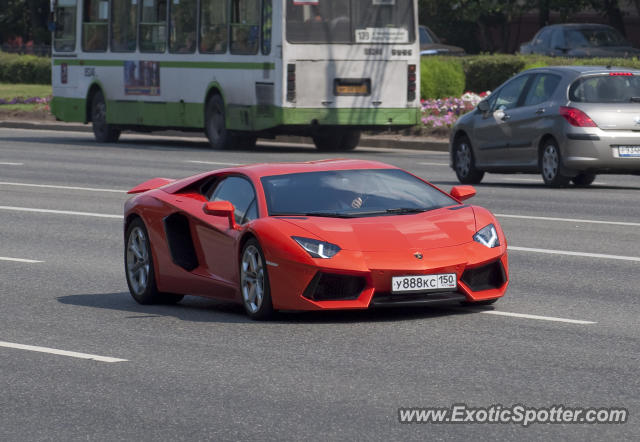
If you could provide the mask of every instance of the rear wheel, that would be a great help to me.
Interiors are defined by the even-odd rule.
[[[459,136],[454,143],[453,158],[453,165],[459,182],[463,184],[476,184],[480,183],[484,175],[484,171],[480,170],[475,167],[475,161],[470,141],[466,136]]]
[[[112,125],[107,123],[106,103],[102,92],[98,90],[93,96],[91,100],[91,113],[92,127],[95,139],[99,142],[116,142],[119,138],[121,131]]]
[[[582,173],[571,179],[573,180],[572,181],[576,186],[581,187],[586,187],[590,185],[594,182],[596,178],[596,174],[584,173]]]
[[[260,246],[256,239],[250,239],[243,247],[242,255],[240,265],[240,274],[241,292],[244,308],[248,315],[253,319],[266,319],[273,315],[273,308],[270,290],[270,286],[266,266],[266,262]]]
[[[562,160],[560,151],[555,140],[550,139],[545,142],[541,151],[540,166],[541,164],[541,173],[545,184],[550,187],[566,187],[571,179],[571,178],[562,174]]]
[[[159,303],[172,304],[179,302],[183,297],[183,295],[164,293],[159,292],[156,285],[154,266],[149,240],[148,233],[143,221],[137,217],[129,226],[126,233],[125,254],[125,271],[128,287],[133,298],[140,304],[155,304]]]
[[[206,102],[205,115],[205,132],[212,148],[217,150],[230,149],[233,147],[233,139],[231,131],[226,129],[226,122],[224,102],[220,95],[214,95]]]
[[[312,138],[317,149],[321,151],[345,151],[354,150],[357,146],[360,140],[361,133],[359,130],[351,129],[327,129],[320,133],[313,135]]]

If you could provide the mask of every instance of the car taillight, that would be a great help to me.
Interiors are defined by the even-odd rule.
[[[559,109],[560,114],[573,126],[582,127],[595,127],[597,126],[593,120],[585,113],[578,109],[569,107],[561,106]]]
[[[633,76],[633,73],[627,72],[613,72],[609,73],[609,76]]]
[[[410,103],[416,99],[416,82],[417,78],[416,65],[410,64],[408,67],[408,83],[407,98]]]
[[[287,94],[286,99],[290,102],[296,102],[296,64],[287,64]]]

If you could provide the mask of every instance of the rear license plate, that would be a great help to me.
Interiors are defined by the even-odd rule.
[[[619,156],[622,157],[640,157],[640,146],[618,146]]]
[[[371,81],[368,79],[355,80],[353,79],[335,79],[334,82],[334,94],[337,96],[341,95],[354,96],[366,96],[370,95],[371,89]]]
[[[455,289],[457,286],[457,279],[456,274],[431,274],[429,275],[413,275],[392,277],[392,293],[415,292],[425,292],[446,289]]]

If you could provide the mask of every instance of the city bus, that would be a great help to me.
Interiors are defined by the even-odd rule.
[[[357,146],[362,130],[377,131],[410,127],[419,122],[420,96],[417,0],[52,0],[53,24],[52,74],[53,96],[51,108],[55,118],[63,121],[91,123],[96,141],[116,142],[123,130],[146,131],[173,129],[204,132],[215,149],[254,146],[257,137],[271,138],[281,134],[310,136],[319,150],[350,150]]]

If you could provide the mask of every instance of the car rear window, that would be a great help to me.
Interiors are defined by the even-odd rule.
[[[572,85],[569,90],[569,99],[576,102],[597,103],[636,102],[640,100],[640,76],[629,73],[621,72],[579,78]]]

